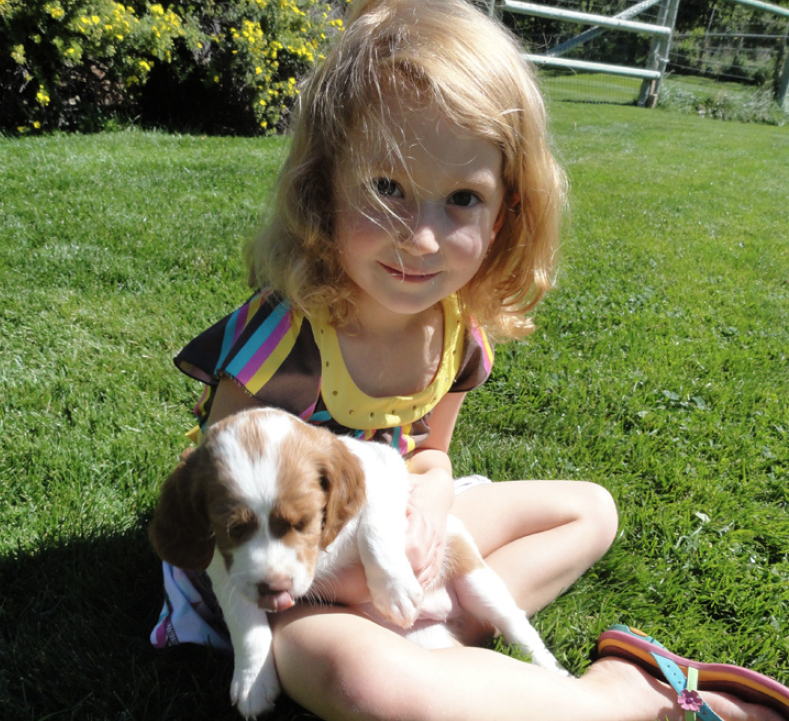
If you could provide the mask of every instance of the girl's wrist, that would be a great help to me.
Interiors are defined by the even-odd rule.
[[[409,503],[416,508],[439,529],[443,530],[446,526],[446,520],[454,500],[453,478],[445,469],[434,468],[424,473],[412,475],[412,489],[409,499]]]

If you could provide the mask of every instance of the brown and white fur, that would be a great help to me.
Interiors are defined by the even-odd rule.
[[[150,530],[151,541],[162,559],[182,569],[207,569],[228,626],[236,660],[230,698],[244,717],[253,717],[271,708],[281,690],[271,652],[271,634],[266,614],[304,597],[316,600],[339,570],[361,560],[375,610],[388,624],[409,630],[420,615],[424,592],[414,575],[405,553],[406,515],[409,481],[405,463],[396,450],[384,445],[337,436],[275,409],[254,409],[234,415],[209,428],[199,448],[183,455],[180,464],[165,482]],[[442,573],[429,592],[440,597],[451,586],[461,608],[498,628],[506,641],[523,647],[537,664],[565,674],[495,573],[483,561],[471,537],[457,518],[449,517],[447,550]],[[442,624],[431,625],[446,633],[412,633],[413,641],[431,647],[446,645],[448,633]]]

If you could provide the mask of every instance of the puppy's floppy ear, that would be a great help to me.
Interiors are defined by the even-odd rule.
[[[158,555],[165,561],[179,568],[194,570],[204,570],[210,564],[214,549],[214,542],[206,506],[205,473],[201,471],[201,451],[191,449],[182,453],[180,463],[163,484],[154,517],[149,526],[149,537]]]
[[[324,451],[322,481],[327,497],[324,522],[320,542],[321,548],[325,549],[338,535],[346,523],[358,513],[365,501],[366,495],[365,478],[361,462],[344,444],[329,432],[326,438]]]

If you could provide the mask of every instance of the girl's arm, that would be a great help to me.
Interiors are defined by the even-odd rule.
[[[429,420],[430,435],[426,443],[415,452],[409,462],[409,469],[413,486],[409,500],[409,542],[408,555],[418,579],[425,586],[435,578],[441,565],[445,546],[447,517],[454,501],[454,478],[448,450],[458,415],[466,393],[452,393],[445,396],[435,408]]]

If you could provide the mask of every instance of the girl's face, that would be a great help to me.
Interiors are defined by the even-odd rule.
[[[348,188],[339,171],[336,182],[339,205],[335,228],[342,267],[357,287],[357,305],[362,315],[387,313],[412,316],[430,309],[439,301],[464,287],[478,271],[499,227],[504,192],[501,152],[492,142],[474,136],[432,111],[408,112],[398,101],[389,101],[386,108],[393,128],[402,129],[395,153],[384,155],[371,150],[373,171],[367,181],[373,197],[358,188]],[[366,140],[359,138],[359,146],[364,153]],[[396,163],[386,159],[393,155],[400,160]]]

